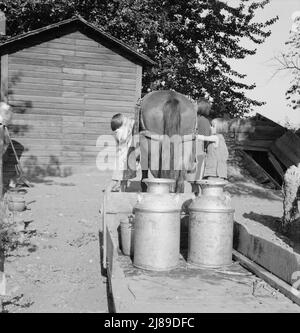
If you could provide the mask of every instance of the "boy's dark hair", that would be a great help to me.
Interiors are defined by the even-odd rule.
[[[197,114],[200,115],[208,116],[210,113],[212,106],[210,102],[207,99],[203,98],[199,98],[197,102]]]
[[[119,114],[116,114],[112,117],[111,122],[111,127],[112,131],[114,131],[121,127],[123,123],[123,115],[121,113],[117,113]]]

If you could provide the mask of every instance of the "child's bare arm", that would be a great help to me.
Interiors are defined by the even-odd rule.
[[[205,136],[203,135],[197,135],[197,139],[204,141],[215,142],[217,143],[219,139],[218,138],[216,135]]]

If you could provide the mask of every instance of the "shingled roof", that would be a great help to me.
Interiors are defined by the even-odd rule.
[[[80,29],[83,33],[87,33],[93,38],[99,41],[99,43],[106,44],[110,48],[124,56],[129,58],[133,62],[146,66],[152,66],[156,64],[155,62],[145,55],[136,51],[131,47],[127,45],[120,40],[105,32],[101,29],[83,19],[81,16],[76,16],[71,18],[22,34],[15,36],[4,41],[0,46],[0,54],[11,52],[12,48],[16,47],[21,44],[24,47],[26,43],[39,38],[41,39],[47,35],[51,38],[51,36],[62,36],[64,29]]]

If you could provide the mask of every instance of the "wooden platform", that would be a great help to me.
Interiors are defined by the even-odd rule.
[[[238,262],[234,262],[230,267],[220,270],[209,270],[189,265],[186,261],[187,249],[187,238],[186,219],[182,218],[181,248],[180,264],[178,268],[168,272],[159,272],[142,270],[134,267],[131,258],[122,254],[119,245],[118,227],[120,216],[130,214],[137,197],[137,193],[110,193],[107,199],[107,226],[105,236],[106,259],[109,287],[112,297],[115,312],[136,313],[140,312],[147,313],[190,313],[225,312],[300,312],[300,307],[271,286],[266,282],[241,266]],[[182,195],[182,203],[191,199],[192,193],[186,193]],[[114,205],[117,201],[121,207]],[[273,276],[270,272],[268,276]]]
[[[178,269],[167,272],[154,272],[141,270],[134,267],[129,257],[124,256],[120,254],[117,261],[124,274],[121,286],[118,278],[115,285],[115,276],[112,280],[112,291],[115,301],[116,312],[149,313],[172,313],[243,312],[300,312],[300,307],[295,304],[264,282],[235,262],[231,267],[222,271],[205,270],[188,265],[182,257]]]

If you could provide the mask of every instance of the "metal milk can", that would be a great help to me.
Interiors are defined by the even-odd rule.
[[[224,193],[223,188],[228,182],[220,179],[214,180],[202,180],[197,182],[201,187],[203,194],[195,198],[189,208],[189,225],[188,248],[188,262],[195,265],[214,268],[226,266],[232,264],[233,230],[233,220],[234,210],[230,205],[230,196]]]
[[[134,252],[134,256],[133,265],[139,268],[156,271],[163,271],[170,270],[177,267],[179,263],[180,249],[180,214],[181,208],[179,202],[179,196],[169,193],[170,186],[174,185],[175,181],[171,179],[155,178],[153,179],[145,179],[144,181],[148,186],[147,192],[139,200],[134,209],[135,219]]]

